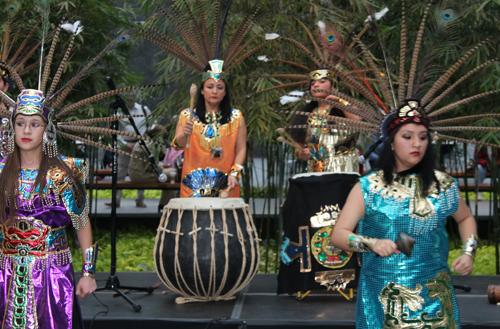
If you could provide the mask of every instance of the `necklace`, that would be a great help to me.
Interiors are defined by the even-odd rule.
[[[314,116],[313,114],[313,119],[311,123],[313,125],[323,125],[323,124],[325,120],[324,118],[320,120],[318,116]],[[325,111],[320,111],[323,112],[324,113],[320,113],[319,105],[315,110],[315,114],[320,115],[326,115],[330,112],[331,106],[328,106],[328,107]],[[318,135],[320,128],[318,128],[320,127],[316,128],[315,135]]]
[[[222,158],[222,148],[220,145],[220,121],[222,117],[220,112],[214,112],[216,111],[208,112],[208,110],[205,114],[205,118],[207,123],[208,130],[207,135],[213,138],[214,143],[210,148],[212,152],[211,159],[218,158]]]

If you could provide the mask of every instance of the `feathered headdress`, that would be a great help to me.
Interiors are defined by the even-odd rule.
[[[18,76],[22,76],[28,71],[39,66],[39,62],[37,62],[25,67],[26,61],[33,56],[40,45],[42,39],[34,38],[35,31],[39,28],[40,21],[25,35],[25,13],[21,8],[19,3],[13,2],[7,4],[3,9],[6,17],[0,29],[3,33],[0,37],[2,41],[0,52],[0,63],[5,64],[0,70],[0,74],[5,81],[9,83],[9,90],[14,88],[14,81],[10,71],[16,71]],[[47,33],[45,37],[49,37],[52,33]],[[21,36],[24,36],[24,40],[20,40]]]
[[[352,35],[346,32],[345,29],[332,24],[321,21],[317,21],[318,30],[314,33],[300,20],[297,17],[296,20],[306,33],[308,37],[308,41],[310,45],[290,37],[280,37],[279,40],[288,42],[294,45],[307,56],[309,60],[309,64],[300,63],[283,59],[270,59],[265,56],[261,56],[257,59],[264,61],[271,61],[289,66],[292,70],[296,70],[296,73],[281,74],[272,74],[260,76],[266,78],[271,78],[280,82],[280,84],[257,92],[256,94],[268,91],[280,89],[288,89],[292,87],[302,86],[305,90],[308,88],[311,80],[317,80],[325,78],[331,81],[335,88],[344,83],[342,79],[347,77],[347,82],[357,81],[361,83],[379,79],[368,79],[365,75],[366,71],[359,68],[357,62],[364,52],[354,47],[355,43]],[[359,33],[358,37],[361,37],[366,31],[366,29]]]
[[[207,22],[207,15],[203,10],[200,0],[195,1],[195,5],[191,8],[186,0],[173,1],[169,9],[159,8],[160,13],[166,20],[167,25],[174,28],[182,40],[177,40],[163,33],[158,28],[140,29],[142,37],[152,42],[168,54],[175,56],[194,70],[203,75],[202,80],[213,78],[217,80],[226,78],[226,72],[237,65],[272,41],[268,40],[249,50],[248,48],[264,31],[259,32],[247,39],[254,24],[254,19],[258,9],[246,15],[235,30],[230,33],[226,31],[225,35],[231,36],[223,50],[222,45],[223,29],[226,17],[231,1],[227,5],[223,18],[220,17],[221,7],[221,0],[214,1],[215,8],[213,28],[209,29]],[[210,64],[210,68],[205,72],[205,67]]]
[[[94,133],[102,135],[117,135],[128,136],[136,139],[152,141],[149,137],[145,137],[123,131],[93,126],[102,122],[109,122],[129,118],[134,116],[117,116],[102,118],[75,120],[67,117],[75,111],[93,102],[128,91],[143,88],[154,87],[154,85],[121,88],[95,95],[66,106],[64,101],[72,89],[88,72],[95,63],[117,45],[128,39],[128,33],[124,33],[111,42],[97,55],[93,58],[73,77],[63,86],[58,88],[64,70],[74,45],[76,35],[82,31],[83,27],[78,22],[72,23],[62,22],[54,31],[51,45],[45,60],[40,62],[40,71],[37,89],[29,89],[25,87],[21,78],[14,66],[0,62],[0,69],[8,69],[20,92],[15,102],[2,92],[2,97],[9,106],[10,111],[0,110],[0,117],[10,119],[1,127],[3,131],[7,131],[7,147],[3,148],[9,153],[14,152],[13,123],[17,114],[28,115],[40,115],[46,123],[46,127],[43,139],[43,151],[51,157],[57,156],[57,135],[75,141],[80,141],[87,145],[93,146],[132,156],[128,153],[94,141],[74,135],[68,132],[85,133]],[[50,70],[58,42],[61,36],[61,29],[71,33],[71,39],[53,78],[49,85]],[[48,16],[50,1],[41,1],[39,5],[45,7],[39,8],[43,15]],[[46,40],[47,30],[42,28],[42,40]],[[40,42],[41,59],[44,57],[43,50],[44,42]],[[42,21],[47,20],[49,17],[43,17]],[[42,22],[43,27],[49,24]]]
[[[450,131],[499,131],[499,127],[473,126],[473,122],[479,119],[500,117],[499,113],[481,113],[438,120],[439,116],[446,114],[460,106],[499,92],[500,89],[491,90],[475,95],[464,97],[457,95],[462,99],[454,101],[449,100],[455,88],[471,76],[487,66],[499,61],[498,56],[478,65],[462,76],[453,78],[454,83],[449,84],[451,78],[461,66],[465,64],[478,49],[491,42],[492,38],[487,38],[468,50],[450,67],[440,74],[432,72],[434,60],[447,49],[456,44],[459,39],[456,30],[459,19],[458,14],[451,9],[441,6],[433,7],[431,0],[426,6],[417,31],[415,40],[408,41],[406,19],[405,3],[403,0],[399,59],[387,54],[375,20],[370,17],[360,33],[351,33],[355,43],[353,50],[357,49],[356,55],[364,62],[364,69],[359,67],[355,71],[359,79],[355,79],[340,66],[331,66],[320,57],[309,53],[322,66],[329,68],[339,77],[344,90],[356,91],[359,96],[353,97],[338,89],[320,91],[342,98],[345,102],[336,102],[313,97],[310,92],[306,92],[301,98],[329,104],[339,109],[363,117],[363,122],[332,116],[324,117],[336,124],[340,123],[348,130],[378,134],[382,140],[399,126],[406,123],[416,123],[426,125],[435,137],[445,139],[490,146],[499,146],[443,134]],[[374,31],[384,58],[380,60],[374,60],[368,46],[362,40],[361,35]],[[394,82],[389,67],[391,56],[392,62],[399,63],[399,71]],[[414,45],[409,70],[406,66],[407,43]],[[385,64],[382,68],[377,63]],[[291,126],[284,128],[296,128]]]

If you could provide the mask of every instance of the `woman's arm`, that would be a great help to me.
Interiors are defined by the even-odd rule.
[[[247,139],[247,130],[244,118],[241,118],[241,124],[237,134],[236,140],[235,151],[235,157],[233,165],[237,165],[242,166],[244,162],[246,157]],[[229,174],[228,181],[228,188],[232,189],[239,185],[237,178]]]
[[[189,137],[193,132],[193,121],[188,121],[183,125],[180,124],[181,120],[182,120],[181,116],[182,114],[178,118],[179,122],[176,126],[175,139],[175,144],[177,144],[177,146],[182,147],[186,145]]]
[[[344,100],[340,99],[340,97],[334,95],[330,95],[325,98],[325,99],[335,101],[340,102],[347,106],[349,106],[355,109],[359,109],[357,107],[353,105],[348,103]],[[345,117],[354,120],[360,121],[364,120],[359,116],[355,114],[342,110],[343,114],[344,112]]]
[[[392,240],[384,239],[374,239],[370,237],[365,237],[354,234],[354,230],[359,221],[365,216],[365,205],[360,183],[358,182],[352,189],[341,212],[340,216],[335,225],[330,240],[331,244],[343,250],[350,251],[372,251],[383,257],[387,257],[395,253],[399,254],[396,244]],[[358,248],[354,248],[357,244]]]
[[[83,262],[86,263],[86,255],[85,251],[92,246],[92,234],[90,221],[86,223],[85,227],[81,228],[77,231],[77,235],[79,243],[81,247],[81,250],[83,254]],[[76,288],[76,294],[84,298],[95,291],[97,287],[96,283],[95,278],[88,276],[82,276],[80,279]]]
[[[352,189],[348,196],[347,200],[333,229],[330,240],[331,244],[343,250],[350,251],[357,251],[348,245],[348,240],[353,234],[355,228],[358,223],[364,216],[365,210],[365,206],[360,183],[358,182]]]
[[[459,229],[459,233],[462,241],[465,245],[470,238],[471,239],[475,240],[475,236],[477,235],[477,228],[475,220],[469,209],[459,193],[458,204],[458,208],[456,212],[452,215],[458,224]],[[473,268],[473,258],[475,253],[475,249],[472,254],[463,253],[452,263],[452,268],[460,274],[465,275],[469,274]],[[477,247],[477,241],[475,247]],[[472,240],[470,242],[474,243]]]
[[[241,165],[245,162],[246,155],[247,141],[247,130],[244,118],[241,118],[241,125],[238,131],[236,142],[235,153],[235,157],[234,164]]]

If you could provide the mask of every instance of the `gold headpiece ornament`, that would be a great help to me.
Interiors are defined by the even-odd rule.
[[[334,75],[333,75],[332,71],[331,71],[327,69],[319,69],[309,73],[310,80],[319,80],[324,79],[333,80]]]
[[[221,80],[225,80],[225,73],[223,70],[222,72],[223,68],[224,61],[222,60],[210,60],[209,63],[211,68],[212,69],[205,72],[203,72],[202,78],[202,82],[203,82],[210,78],[217,82]]]

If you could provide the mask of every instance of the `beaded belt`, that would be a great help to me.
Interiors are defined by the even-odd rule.
[[[52,228],[46,225],[40,220],[29,217],[18,218],[12,223],[1,226],[0,241],[2,248],[2,253],[4,257],[9,255],[16,256],[29,256],[37,258],[44,258],[52,254],[57,254],[65,251],[69,249],[65,227],[57,228]]]

